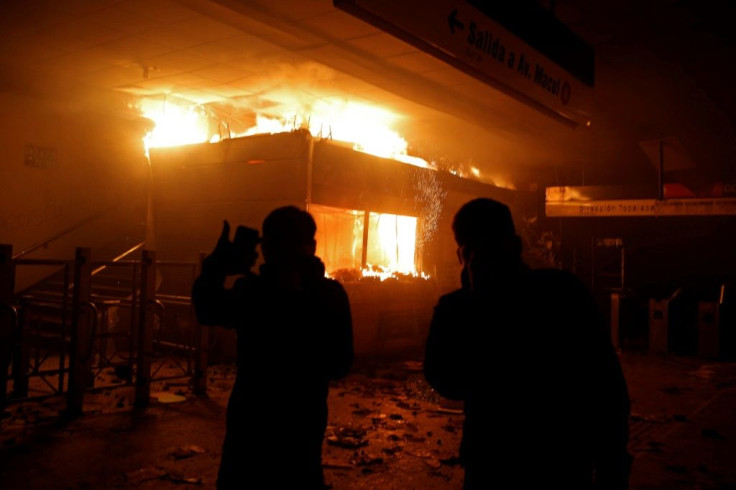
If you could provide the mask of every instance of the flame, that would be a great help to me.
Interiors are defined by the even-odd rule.
[[[147,155],[149,149],[155,147],[164,147],[207,142],[212,140],[213,136],[210,130],[210,122],[203,108],[198,105],[183,105],[170,102],[165,99],[161,100],[146,98],[140,101],[140,110],[143,116],[154,121],[155,125],[154,129],[146,135],[143,139]]]
[[[415,278],[419,278],[427,280],[431,277],[423,272],[400,273],[397,271],[380,267],[374,266],[370,268],[365,268],[361,270],[361,276],[364,277],[377,278],[381,281],[384,281],[388,279],[397,279],[403,276],[410,276]]]
[[[427,161],[407,154],[408,142],[391,128],[399,118],[396,114],[381,108],[360,103],[332,99],[316,101],[305,114],[294,112],[276,116],[257,115],[255,125],[242,133],[233,136],[247,136],[255,134],[273,133],[289,131],[301,128],[308,129],[313,136],[351,143],[354,150],[385,158],[389,158],[420,167],[429,168]]]
[[[346,278],[353,281],[357,276],[385,279],[399,276],[427,277],[419,271],[416,263],[418,219],[417,217],[371,212],[367,215],[364,211],[344,209],[312,204],[310,210],[317,224],[317,255],[323,258],[328,276]],[[364,230],[367,223],[367,235]]]
[[[408,155],[408,142],[391,127],[401,118],[393,112],[377,107],[360,103],[335,99],[320,99],[305,110],[298,112],[286,112],[279,114],[257,114],[255,125],[244,132],[230,135],[236,137],[293,131],[300,128],[308,129],[313,136],[349,143],[355,150],[425,168],[431,168],[425,159]],[[156,127],[144,139],[146,151],[150,148],[220,141],[220,135],[216,130],[219,124],[204,106],[177,104],[174,100],[145,98],[140,101],[139,109],[144,116],[154,121]]]

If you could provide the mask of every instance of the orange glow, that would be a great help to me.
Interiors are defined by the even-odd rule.
[[[317,254],[324,261],[328,276],[339,275],[339,271],[354,271],[364,277],[376,277],[382,280],[400,275],[428,277],[418,271],[416,262],[418,218],[414,217],[370,212],[367,217],[365,211],[343,209],[317,205],[311,205],[310,210],[317,224]],[[365,225],[367,220],[368,227],[366,242]],[[365,248],[365,264],[363,253]]]
[[[144,117],[153,120],[155,125],[154,129],[143,138],[147,154],[149,148],[158,147],[165,147],[207,142],[212,140],[209,125],[209,120],[201,106],[195,105],[187,106],[169,102],[164,99],[141,99],[140,104],[140,109]]]
[[[377,266],[387,269],[388,271],[409,274],[416,272],[415,260],[416,242],[417,218],[413,217],[378,213],[370,213],[369,218],[368,247],[367,254],[367,266],[370,270]]]
[[[335,99],[320,99],[302,113],[257,114],[255,125],[242,133],[230,135],[236,137],[292,131],[296,129],[308,129],[314,137],[331,139],[352,144],[353,149],[380,157],[392,159],[428,169],[429,165],[425,160],[407,154],[408,142],[391,128],[399,119],[398,115],[378,107]],[[146,98],[139,101],[142,115],[154,121],[156,127],[144,139],[147,152],[149,148],[221,141],[213,118],[202,105],[180,105],[171,100]]]
[[[425,160],[407,154],[408,142],[391,128],[399,118],[396,114],[380,108],[364,104],[333,99],[323,99],[313,104],[307,114],[291,113],[274,116],[257,115],[256,125],[238,136],[291,131],[295,129],[308,129],[313,136],[351,143],[355,150],[386,158],[390,158],[420,167],[430,167]]]

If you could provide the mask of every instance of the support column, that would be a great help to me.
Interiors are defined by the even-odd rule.
[[[67,397],[67,415],[72,416],[82,415],[84,390],[91,386],[93,380],[91,368],[93,340],[93,320],[90,316],[94,313],[90,309],[92,268],[90,248],[78,247],[75,254],[72,318],[69,382]]]
[[[12,245],[0,244],[0,305],[4,305],[0,312],[0,411],[2,411],[6,403],[7,397],[8,369],[12,360],[13,344],[13,335],[15,331],[17,318],[15,312],[12,307],[14,292],[15,276],[14,265],[12,258]]]
[[[135,406],[140,408],[148,406],[150,399],[151,369],[151,360],[153,353],[153,338],[154,316],[151,306],[155,299],[156,259],[156,252],[148,250],[143,250],[142,255],[140,280],[141,278],[138,310],[139,318],[138,326],[137,363],[135,386]]]
[[[198,396],[206,396],[207,390],[207,376],[209,340],[209,329],[198,322],[194,313],[192,304],[192,315],[195,332],[195,358],[194,375],[192,381],[192,386],[194,394]],[[198,271],[201,274],[201,266],[202,262],[207,255],[206,253],[201,253]]]

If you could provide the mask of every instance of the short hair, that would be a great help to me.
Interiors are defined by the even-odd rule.
[[[457,245],[463,246],[479,244],[501,239],[514,238],[516,234],[510,210],[506,205],[488,198],[477,198],[463,205],[453,218],[452,227]]]
[[[265,219],[262,227],[263,237],[272,240],[284,242],[294,242],[302,244],[311,243],[314,239],[316,232],[316,224],[311,214],[294,206],[286,206],[273,210]]]

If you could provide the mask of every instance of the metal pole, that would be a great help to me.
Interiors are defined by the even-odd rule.
[[[0,411],[3,411],[7,398],[7,393],[8,369],[12,360],[13,344],[13,335],[17,318],[10,314],[12,310],[0,312]],[[14,265],[12,258],[12,245],[2,244],[0,247],[0,304],[12,305],[14,293],[15,276]]]
[[[67,395],[67,415],[72,416],[82,415],[83,410],[83,400],[84,390],[90,386],[92,381],[91,363],[92,327],[87,306],[90,302],[91,292],[91,277],[92,269],[90,248],[77,247],[75,256],[74,275],[74,287],[72,309],[72,331],[70,361],[69,389]]]
[[[368,241],[369,235],[369,219],[370,213],[367,209],[364,213],[363,234],[363,244],[361,260],[361,268],[364,269],[367,267]]]
[[[148,250],[143,250],[141,265],[141,281],[139,310],[137,367],[135,389],[135,407],[146,407],[150,401],[151,365],[151,358],[153,354],[153,333],[154,315],[150,305],[155,301],[156,252]]]
[[[660,138],[659,147],[659,158],[658,181],[658,199],[663,201],[664,197],[664,140]]]
[[[192,317],[195,330],[195,360],[194,373],[192,381],[192,385],[194,394],[200,396],[206,395],[207,391],[207,381],[208,351],[209,347],[208,342],[209,331],[207,327],[201,324],[197,321],[193,311],[193,305],[191,305]],[[203,252],[200,256],[200,264],[199,269],[201,272],[201,264],[207,254]],[[198,273],[196,266],[194,269],[195,276]]]

